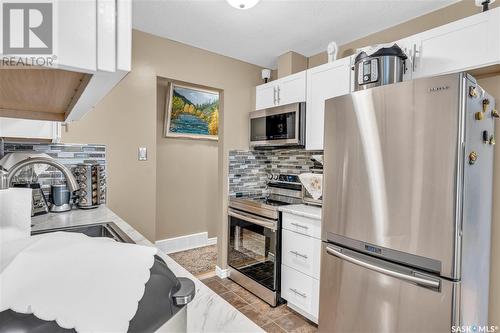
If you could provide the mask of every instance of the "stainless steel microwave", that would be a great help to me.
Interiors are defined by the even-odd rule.
[[[257,149],[268,149],[295,146],[294,147],[305,147],[305,103],[296,103],[288,105],[250,112],[250,147]]]

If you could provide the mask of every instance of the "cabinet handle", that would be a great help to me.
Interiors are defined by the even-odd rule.
[[[308,226],[303,225],[296,223],[291,223],[292,225],[306,230],[310,229],[308,227]]]
[[[279,105],[280,102],[280,88],[278,85],[277,90],[277,99]]]
[[[291,253],[295,255],[303,258],[306,259],[308,258],[308,256],[304,254],[302,254],[296,251],[290,251]]]
[[[307,294],[299,292],[299,291],[294,288],[289,288],[291,291],[300,296],[304,298],[308,297],[307,296]]]
[[[417,43],[413,44],[412,61],[412,71],[415,72],[416,70],[416,66],[417,56],[420,52],[417,48]]]
[[[277,86],[273,87],[273,100],[275,106],[277,103],[277,92],[276,87]]]

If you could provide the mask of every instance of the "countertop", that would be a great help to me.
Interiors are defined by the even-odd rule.
[[[187,332],[263,332],[262,329],[224,300],[167,255],[158,250],[158,255],[163,259],[175,275],[179,277],[187,277],[194,281],[196,288],[196,294],[194,299],[187,306]],[[151,242],[122,219],[105,206],[90,210],[74,210],[63,213],[50,213],[32,218],[32,231],[49,229],[59,227],[82,225],[104,222],[113,222],[138,244],[148,246],[155,246]]]
[[[282,206],[278,208],[280,211],[289,213],[301,216],[318,220],[321,220],[322,209],[321,207],[303,204],[298,204],[294,205],[288,205]]]

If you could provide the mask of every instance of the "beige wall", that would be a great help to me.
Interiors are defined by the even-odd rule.
[[[147,41],[142,35],[134,32],[133,39],[133,71],[126,76],[94,109],[77,122],[70,124],[66,133],[63,129],[62,141],[69,143],[101,143],[107,145],[107,174],[108,192],[107,205],[146,237],[151,240],[155,240],[156,197],[156,72],[153,64],[149,64],[148,55],[151,51],[147,47]],[[140,145],[148,148],[148,161],[137,161],[137,150]]]
[[[474,1],[466,0],[414,19],[405,23],[396,26],[373,34],[341,46],[339,50],[340,58],[354,53],[354,49],[365,46],[393,41],[457,20],[474,14],[479,12],[479,8],[474,5]],[[500,325],[500,208],[497,204],[493,209],[492,234],[492,250],[490,280],[490,302],[489,315],[490,323],[496,325]],[[478,79],[480,85],[482,86],[496,98],[497,108],[500,108],[500,75],[491,77]],[[498,147],[495,153],[494,202],[500,199],[500,152]],[[325,52],[309,58],[309,68],[317,66],[327,62],[327,56]],[[496,136],[500,139],[500,124],[497,123]],[[491,6],[492,8],[500,6],[498,2]]]
[[[292,51],[288,51],[290,52],[285,53],[278,57],[277,64],[277,78],[281,78],[304,70],[308,69],[308,58],[298,53]]]
[[[473,0],[464,0],[457,3],[438,10],[376,33],[364,37],[340,46],[338,53],[339,57],[343,57],[354,54],[354,49],[370,45],[391,42],[443,25],[480,12],[480,8],[476,7]],[[327,62],[327,56],[326,52],[322,52],[309,58],[309,69]],[[500,6],[498,2],[489,6],[493,8]]]
[[[217,236],[217,224],[219,220],[218,203],[217,199],[218,193],[218,141],[182,139],[178,138],[167,138],[163,136],[167,90],[169,80],[164,78],[158,78],[157,147],[157,218],[156,239],[163,239],[200,232],[208,232],[208,238]]]
[[[221,195],[227,196],[227,151],[232,148],[245,148],[248,144],[248,112],[252,110],[254,103],[254,87],[260,83],[260,67],[183,44],[134,30],[133,35],[133,55],[132,72],[91,112],[78,122],[71,124],[63,137],[63,142],[93,142],[106,144],[108,149],[108,206],[151,240],[173,237],[197,232],[208,231],[210,236],[219,236],[219,244],[225,248],[226,241],[222,210],[227,201]],[[198,141],[181,139],[165,139],[160,137],[161,119],[157,111],[157,77],[169,78],[224,90],[219,128],[219,142]],[[137,149],[140,145],[148,147],[148,162],[137,162]]]

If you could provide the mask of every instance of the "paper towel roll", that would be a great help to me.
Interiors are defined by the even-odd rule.
[[[31,217],[32,195],[32,190],[24,188],[12,188],[8,189],[0,190],[0,245],[10,241],[29,238],[31,233]]]

